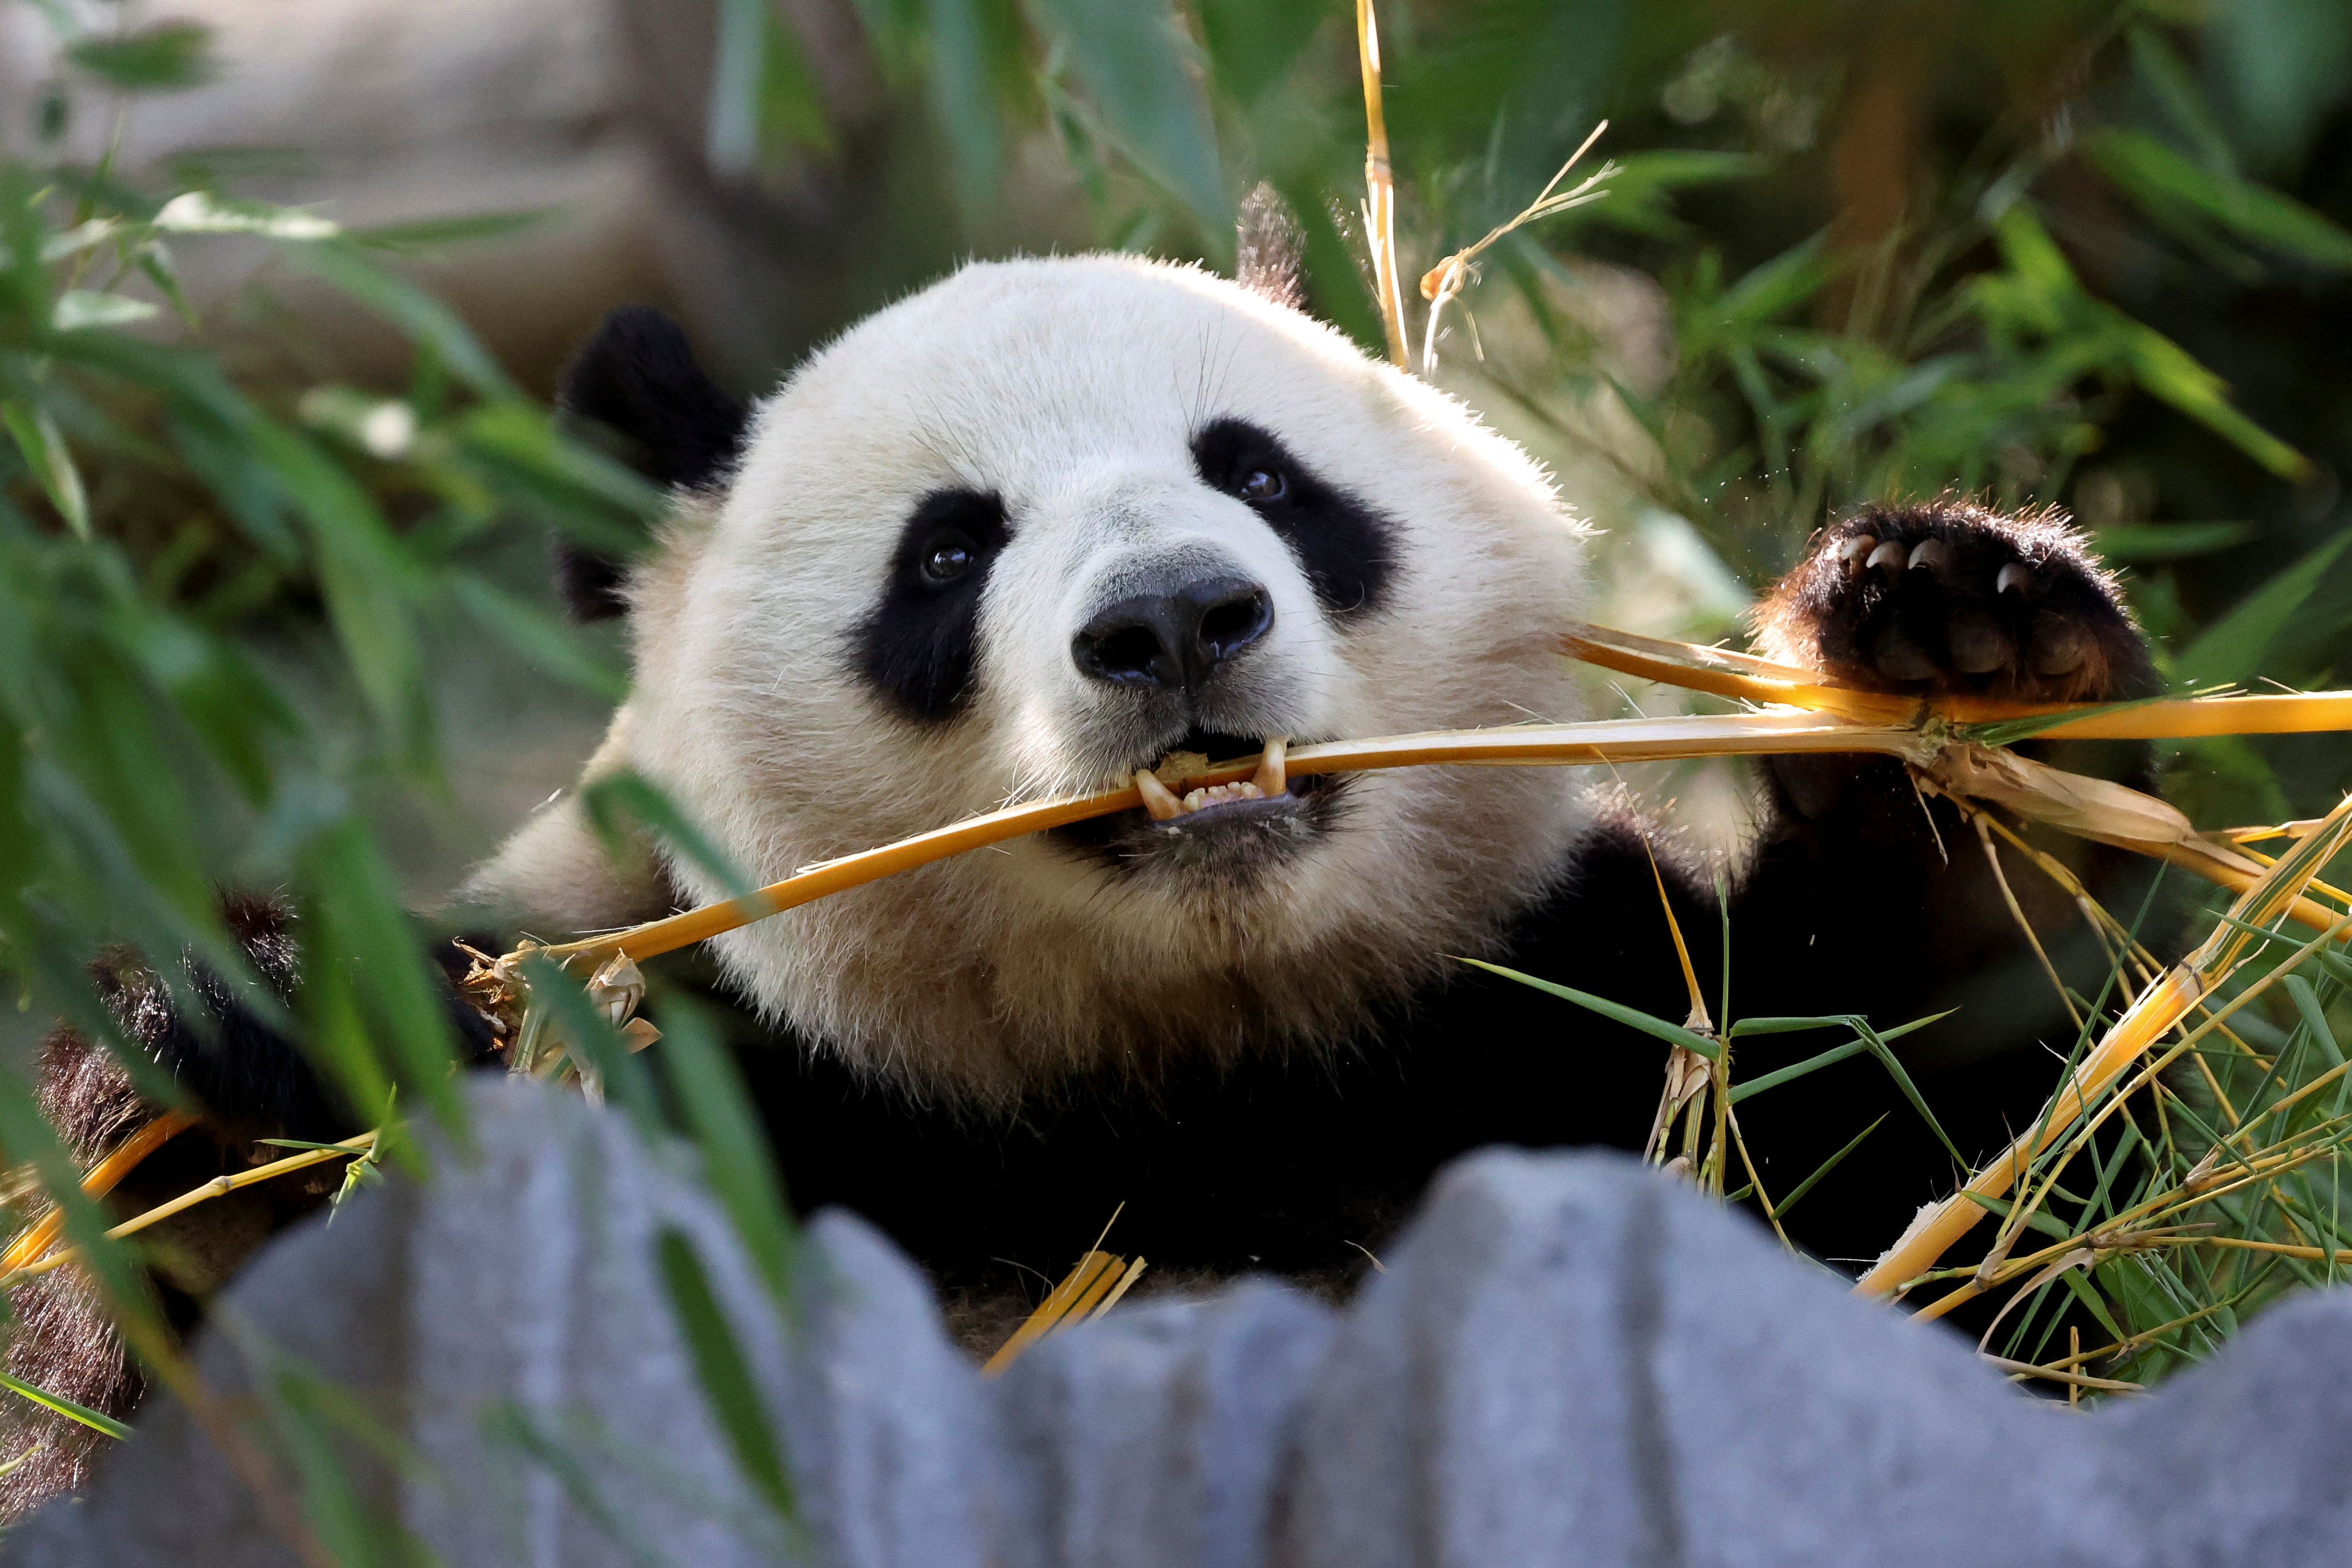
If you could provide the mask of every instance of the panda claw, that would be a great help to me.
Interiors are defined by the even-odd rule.
[[[1873,535],[1862,534],[1845,540],[1837,549],[1836,555],[1840,564],[1851,569],[1858,567],[1877,548],[1878,542]]]
[[[2032,582],[2032,574],[2029,569],[2021,563],[2012,561],[2002,567],[1996,579],[1996,595],[2005,594],[2014,591],[2021,593],[2029,588]]]
[[[1939,540],[1930,538],[1922,541],[1912,549],[1908,557],[1906,570],[1929,570],[1939,581],[1948,575],[1951,566],[1951,555],[1948,548]]]
[[[1878,545],[1867,559],[1866,567],[1872,569],[1884,569],[1891,575],[1898,574],[1905,570],[1909,553],[1898,543],[1891,540]]]

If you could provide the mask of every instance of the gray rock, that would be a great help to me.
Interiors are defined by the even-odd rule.
[[[1617,1158],[1496,1153],[1470,1157],[1442,1177],[1424,1213],[1353,1309],[1309,1403],[1282,1561],[1301,1565],[1753,1564],[2103,1561],[2123,1521],[2114,1502],[2053,1479],[2084,1473],[2093,1428],[2010,1391],[1954,1337],[1853,1298],[1843,1281],[1789,1258],[1759,1229]]]
[[[534,1087],[494,1082],[470,1087],[481,1155],[420,1188],[394,1182],[277,1244],[226,1294],[194,1359],[250,1442],[279,1455],[283,1505],[381,1550],[397,1527],[453,1567],[821,1563],[849,1568],[1387,1568],[2001,1563],[2024,1568],[2302,1568],[2352,1559],[2352,1291],[2318,1295],[2278,1308],[2218,1358],[2152,1396],[2083,1416],[2010,1389],[1954,1335],[1853,1297],[1843,1281],[1790,1259],[1755,1226],[1617,1156],[1485,1154],[1453,1166],[1402,1243],[1346,1314],[1262,1281],[1207,1299],[1129,1309],[1041,1343],[992,1388],[947,1342],[924,1278],[870,1228],[834,1213],[810,1226],[787,1315],[764,1295],[681,1147],[641,1145],[621,1118]],[[275,1568],[296,1562],[261,1503],[179,1400],[158,1400],[83,1503],[53,1505],[6,1539],[0,1561],[39,1568]],[[746,1486],[706,1405],[663,1290],[654,1248],[674,1228],[701,1257],[789,1459],[797,1512],[787,1527]],[[352,1490],[301,1492],[288,1445],[338,1451]],[[274,1387],[273,1425],[253,1417],[261,1386]]]
[[[2169,1379],[2153,1396],[2105,1406],[2088,1423],[2101,1437],[2101,1473],[2081,1484],[2116,1495],[2142,1544],[2136,1561],[2154,1568],[2206,1568],[2216,1563],[2288,1568],[2352,1562],[2352,1291],[2337,1289],[2283,1303],[2259,1319],[2211,1362]]]
[[[1015,1364],[1000,1385],[1005,1441],[1012,1456],[1007,1561],[1020,1568],[1248,1568],[1265,1560],[1277,1490],[1304,1395],[1332,1335],[1333,1313],[1298,1291],[1261,1281],[1246,1281],[1212,1299],[1135,1308],[1045,1340]]]
[[[428,1192],[395,1183],[356,1197],[331,1227],[316,1220],[272,1247],[222,1298],[222,1331],[203,1336],[194,1362],[212,1388],[235,1396],[289,1366],[358,1395],[354,1404],[412,1450],[402,1465],[348,1434],[340,1442],[372,1534],[394,1520],[449,1564],[720,1564],[812,1561],[866,1568],[976,1568],[985,1553],[991,1494],[986,1408],[975,1373],[944,1338],[923,1276],[859,1220],[821,1215],[801,1260],[792,1333],[751,1274],[720,1210],[687,1178],[688,1155],[676,1146],[647,1151],[619,1117],[532,1085],[486,1078],[468,1087],[478,1158],[445,1162]],[[8,1538],[9,1563],[110,1568],[292,1563],[253,1491],[237,1479],[176,1399],[152,1406],[83,1503],[52,1505]],[[786,1528],[743,1481],[707,1408],[655,1261],[656,1239],[669,1227],[688,1236],[710,1277],[793,1469],[799,1523]]]

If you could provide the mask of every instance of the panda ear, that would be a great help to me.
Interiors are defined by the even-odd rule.
[[[621,456],[651,482],[667,487],[697,487],[720,480],[740,453],[748,416],[745,407],[713,382],[695,360],[682,329],[664,312],[645,306],[614,308],[574,356],[561,378],[556,402],[566,413],[603,427],[621,440]],[[558,585],[573,615],[585,622],[623,613],[625,564],[560,539],[555,549]]]
[[[1303,310],[1306,307],[1302,277],[1304,233],[1295,214],[1270,183],[1261,182],[1246,196],[1238,213],[1236,280],[1242,287],[1278,304]]]

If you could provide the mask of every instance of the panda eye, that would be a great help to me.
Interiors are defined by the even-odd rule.
[[[959,538],[934,540],[924,551],[919,559],[919,570],[925,582],[936,586],[944,586],[967,574],[975,564],[974,551],[970,542]]]
[[[1287,494],[1286,477],[1277,469],[1254,468],[1245,474],[1238,488],[1240,498],[1252,503],[1267,503],[1280,500]]]

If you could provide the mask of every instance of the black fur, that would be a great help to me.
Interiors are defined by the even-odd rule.
[[[1209,486],[1244,498],[1290,547],[1327,612],[1344,618],[1379,610],[1395,567],[1391,523],[1368,504],[1313,473],[1266,430],[1230,417],[1209,423],[1192,441],[1197,473]],[[1253,475],[1271,476],[1279,482],[1278,494],[1262,501],[1244,494]]]
[[[948,720],[966,703],[974,686],[977,625],[981,600],[994,558],[1011,537],[1003,501],[993,494],[952,490],[933,493],[919,502],[903,528],[887,583],[875,608],[852,636],[856,664],[866,681],[904,716],[927,724]],[[962,569],[946,576],[936,570],[942,551],[961,552]]]
[[[748,416],[745,407],[711,382],[696,361],[680,327],[662,312],[644,306],[615,308],[572,359],[561,378],[557,402],[566,413],[593,423],[621,439],[622,455],[653,483],[667,487],[697,488],[719,482],[738,458]],[[591,622],[625,613],[625,564],[561,538],[555,546],[558,585],[575,618]]]

